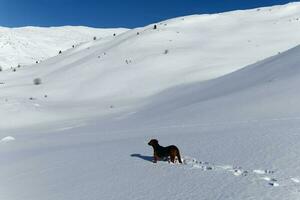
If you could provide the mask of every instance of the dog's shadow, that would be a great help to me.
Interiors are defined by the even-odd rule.
[[[147,156],[139,154],[131,154],[131,157],[136,157],[147,161],[152,162],[153,160],[153,156]]]

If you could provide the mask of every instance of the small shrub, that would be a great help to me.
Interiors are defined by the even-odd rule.
[[[33,81],[34,85],[38,85],[42,84],[42,80],[39,78],[35,78]]]

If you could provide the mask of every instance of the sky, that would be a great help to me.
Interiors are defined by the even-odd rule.
[[[34,26],[42,26],[46,27],[51,26],[74,25],[79,25],[103,28],[113,28],[120,27],[133,28],[142,26],[168,19],[180,16],[195,14],[216,13],[240,9],[245,9],[289,3],[293,1],[279,0],[0,0],[0,26],[9,27]]]

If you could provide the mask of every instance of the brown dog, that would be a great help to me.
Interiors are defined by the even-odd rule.
[[[167,159],[174,163],[175,161],[175,159],[176,155],[179,162],[180,163],[182,163],[180,155],[179,150],[176,146],[172,145],[171,146],[163,147],[158,144],[158,140],[152,138],[148,144],[148,145],[152,146],[154,151],[154,157],[153,162],[155,163],[158,161],[156,160],[163,159],[161,160]]]

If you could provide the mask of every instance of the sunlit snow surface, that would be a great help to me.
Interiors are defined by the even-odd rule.
[[[298,199],[300,195],[300,105],[300,67],[299,33],[300,29],[300,3],[293,3],[288,5],[218,14],[181,17],[158,23],[155,31],[151,25],[95,40],[91,39],[41,63],[19,68],[16,72],[9,70],[0,72],[0,139],[0,145],[0,199],[11,200],[119,199],[132,200],[145,199],[180,200],[184,199],[273,200]],[[152,163],[152,148],[146,144],[152,138],[157,138],[163,147],[174,143],[180,150],[184,161],[182,165],[165,162]],[[34,85],[33,78],[41,78],[41,85]]]

